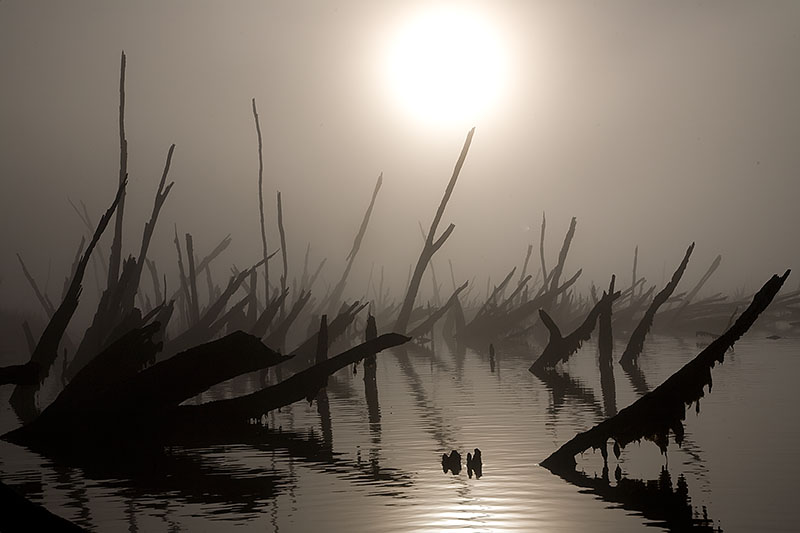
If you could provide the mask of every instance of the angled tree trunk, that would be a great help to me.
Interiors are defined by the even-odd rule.
[[[656,313],[661,305],[671,296],[680,280],[685,270],[694,247],[694,242],[688,248],[682,261],[673,275],[669,283],[657,294],[634,331],[631,335],[627,346],[620,360],[620,365],[627,366],[636,366],[638,357],[643,349],[644,340],[652,325]]]
[[[101,218],[92,238],[75,270],[71,284],[62,302],[54,313],[41,336],[31,357],[31,362],[39,366],[38,382],[31,384],[24,384],[16,387],[10,398],[10,403],[21,419],[25,421],[32,419],[36,414],[35,395],[44,379],[49,375],[50,369],[58,357],[58,348],[68,325],[77,308],[80,294],[82,290],[82,280],[92,252],[111,219],[123,196],[127,181],[123,180],[118,189],[114,200],[109,208]]]
[[[352,247],[346,259],[347,263],[342,276],[331,293],[328,300],[328,314],[334,314],[341,304],[341,298],[345,288],[348,276],[361,245],[364,236],[374,207],[375,201],[382,184],[382,172],[378,178],[368,207],[365,213]]]
[[[429,261],[444,243],[455,228],[454,224],[450,224],[440,237],[434,241],[434,237],[448,201],[451,195],[467,155],[475,131],[474,128],[469,131],[460,155],[457,161],[452,175],[428,232],[426,240],[415,268],[409,282],[409,286],[397,319],[394,330],[403,333],[407,330],[422,277]]]
[[[607,457],[606,446],[609,439],[615,440],[615,453],[630,442],[643,438],[655,442],[664,454],[668,445],[668,434],[672,431],[678,444],[682,441],[684,433],[683,423],[687,406],[695,403],[699,412],[699,401],[705,394],[704,388],[707,384],[710,392],[712,382],[711,370],[717,362],[722,362],[726,352],[750,327],[771,302],[789,275],[788,269],[782,276],[775,275],[759,290],[746,310],[741,314],[732,327],[710,344],[693,359],[672,375],[661,385],[612,417],[586,431],[577,435],[544,460],[541,465],[553,471],[570,470],[576,465],[574,456],[590,448],[599,449]]]

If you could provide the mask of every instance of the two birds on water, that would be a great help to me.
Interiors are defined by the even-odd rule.
[[[461,456],[458,451],[452,450],[450,454],[442,454],[442,468],[444,473],[450,472],[454,475],[460,474],[461,468]],[[478,480],[482,475],[482,461],[481,452],[478,448],[474,448],[474,453],[467,453],[466,463],[468,475],[472,479],[473,473]]]

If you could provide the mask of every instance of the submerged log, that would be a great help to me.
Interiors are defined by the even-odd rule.
[[[33,422],[4,436],[9,440],[23,444],[33,439],[52,438],[56,435],[71,435],[72,440],[95,435],[100,427],[114,427],[119,431],[115,424],[123,426],[133,420],[159,419],[163,413],[216,384],[240,375],[270,367],[288,359],[264,345],[258,338],[240,331],[214,341],[190,349],[140,372],[138,370],[145,360],[153,357],[159,346],[151,341],[159,329],[159,324],[152,324],[146,328],[132,331],[116,342],[86,365],[51,405]]]
[[[638,357],[643,349],[644,340],[652,325],[654,317],[660,306],[664,304],[674,291],[685,270],[694,247],[694,242],[688,247],[683,259],[673,275],[669,283],[657,294],[634,331],[631,335],[627,346],[620,360],[621,366],[636,366]]]
[[[216,425],[235,424],[253,418],[257,418],[270,411],[301,400],[315,397],[317,392],[325,386],[328,377],[337,371],[380,351],[409,342],[410,337],[394,333],[387,333],[365,342],[334,357],[325,360],[314,366],[294,375],[282,382],[247,395],[198,405],[187,405],[176,407],[166,415],[177,424],[186,424],[197,427],[212,423]],[[176,427],[170,422],[169,427]]]
[[[699,411],[699,401],[705,394],[704,388],[707,384],[710,392],[712,382],[711,370],[717,362],[723,362],[725,353],[752,325],[758,317],[767,307],[791,272],[787,270],[782,276],[775,275],[759,290],[748,307],[729,329],[658,387],[612,417],[577,435],[544,460],[540,465],[553,471],[573,469],[576,463],[574,456],[590,448],[605,451],[608,438],[615,441],[615,451],[633,441],[643,439],[654,441],[665,454],[668,444],[668,435],[671,430],[678,445],[683,441],[686,407],[694,402]]]

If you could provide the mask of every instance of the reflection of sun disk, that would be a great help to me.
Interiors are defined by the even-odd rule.
[[[439,122],[470,121],[486,110],[498,98],[504,75],[504,57],[497,38],[488,25],[475,15],[464,12],[448,10],[427,12],[404,27],[395,40],[388,62],[390,84],[396,96],[408,110],[431,120]]]

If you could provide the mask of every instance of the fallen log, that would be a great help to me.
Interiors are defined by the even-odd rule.
[[[188,425],[196,427],[209,424],[220,425],[241,423],[294,402],[315,397],[318,390],[325,386],[328,377],[337,371],[378,352],[408,342],[410,337],[394,333],[387,333],[365,342],[334,357],[325,360],[277,384],[243,396],[211,402],[199,405],[185,405],[176,407],[164,415],[171,421],[167,426],[174,428],[179,424],[184,427]]]
[[[686,406],[696,403],[696,408],[699,412],[699,400],[705,395],[704,388],[707,384],[710,392],[712,382],[711,370],[717,362],[723,362],[725,353],[750,327],[771,302],[789,274],[789,269],[781,276],[775,275],[759,290],[748,307],[729,329],[658,387],[612,417],[577,435],[544,460],[540,465],[552,471],[575,468],[574,456],[590,448],[601,450],[605,459],[607,455],[606,445],[609,438],[615,441],[615,454],[628,443],[645,439],[655,442],[664,454],[667,450],[669,431],[673,432],[676,443],[680,445],[684,434],[683,422],[686,412]]]

